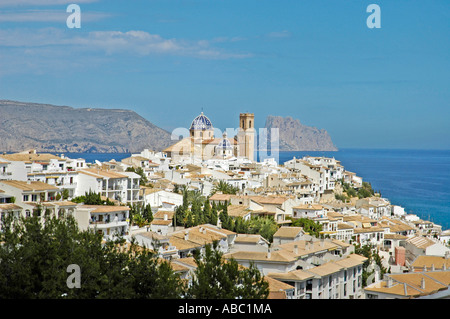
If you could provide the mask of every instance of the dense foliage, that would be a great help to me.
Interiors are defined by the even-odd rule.
[[[216,184],[212,190],[211,195],[215,194],[216,192],[220,192],[223,194],[231,194],[235,195],[239,190],[239,189],[226,182],[221,180]]]
[[[249,221],[239,217],[235,218],[228,215],[228,202],[217,204],[213,202],[211,206],[208,199],[198,194],[200,193],[193,191],[188,191],[184,188],[183,195],[183,204],[177,207],[175,211],[175,222],[177,226],[192,227],[203,224],[208,224],[217,225],[219,219],[222,228],[238,233],[253,234],[259,234],[272,243],[274,233],[278,230],[278,226],[273,217],[252,217]]]
[[[368,282],[367,282],[369,277],[374,274],[374,270],[370,270],[369,267],[372,264],[377,265],[380,271],[380,277],[382,278],[384,274],[389,271],[382,265],[382,257],[378,254],[377,250],[370,245],[364,245],[356,244],[355,247],[355,253],[362,256],[368,258],[363,264],[362,283],[363,287],[367,286]]]
[[[204,254],[197,253],[194,257],[197,265],[195,273],[195,277],[191,286],[188,290],[188,297],[198,299],[263,299],[267,298],[269,291],[267,283],[257,268],[253,265],[247,268],[240,267],[234,259],[224,261],[222,253],[214,246],[206,245]]]
[[[129,219],[131,224],[139,225],[138,226],[138,227],[142,227],[149,224],[153,221],[153,215],[152,210],[150,204],[145,205],[143,204],[138,203],[134,203],[132,204],[128,204],[129,209],[130,207],[129,214]]]
[[[86,205],[114,205],[114,203],[108,198],[107,197],[104,201],[101,197],[100,193],[97,193],[90,190],[89,192],[85,192],[85,195],[75,197],[70,201],[77,203],[83,203]]]
[[[307,218],[301,218],[297,219],[292,219],[292,222],[291,226],[298,227],[302,227],[304,231],[317,238],[321,237],[322,225],[319,223]]]
[[[140,177],[140,185],[146,185],[148,182],[147,176],[146,176],[144,171],[143,168],[139,167],[136,168],[131,166],[126,169],[127,172],[133,172],[139,175]]]
[[[101,299],[112,298],[116,299],[169,298],[267,298],[267,284],[256,268],[239,269],[235,261],[224,261],[220,252],[207,246],[205,255],[196,254],[197,269],[194,273],[194,283],[190,288],[172,268],[169,262],[159,259],[154,252],[121,240],[103,242],[102,235],[93,231],[80,231],[73,217],[62,218],[33,216],[26,218],[15,219],[9,214],[2,221],[0,236],[0,299]],[[69,288],[67,282],[71,274],[67,267],[74,264],[80,267],[80,288]]]
[[[372,188],[371,184],[367,182],[363,182],[361,187],[357,189],[353,188],[350,184],[345,182],[342,180],[340,180],[343,189],[343,193],[341,194],[335,194],[335,198],[344,202],[348,201],[350,198],[354,197],[358,197],[359,199],[374,196],[375,192]]]

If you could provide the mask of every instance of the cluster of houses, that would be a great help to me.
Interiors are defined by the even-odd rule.
[[[240,113],[237,129],[218,137],[210,119],[203,112],[192,121],[189,130],[183,130],[181,138],[163,151],[157,152],[146,149],[120,161],[86,163],[85,159],[39,153],[33,150],[10,154],[0,154],[0,216],[2,220],[8,215],[27,217],[32,216],[74,216],[81,230],[92,229],[102,234],[106,240],[119,235],[157,252],[159,257],[170,261],[173,268],[186,280],[192,278],[196,266],[192,256],[194,251],[204,249],[205,245],[216,243],[225,258],[232,258],[244,267],[254,264],[269,282],[270,298],[307,299],[393,298],[423,298],[448,296],[450,281],[448,266],[450,233],[440,226],[405,212],[402,207],[392,205],[387,199],[377,196],[342,199],[343,185],[357,189],[364,186],[362,178],[347,170],[335,158],[313,157],[294,158],[280,165],[273,158],[267,157],[259,161],[254,160],[256,140],[254,113]],[[176,208],[183,204],[183,195],[177,191],[181,188],[194,191],[208,199],[211,204],[228,204],[227,209],[229,217],[248,220],[256,216],[273,218],[278,227],[271,242],[259,234],[239,234],[223,228],[219,217],[216,225],[199,225],[190,228],[176,227],[174,220]],[[371,275],[363,282],[366,258],[355,253],[355,245],[371,245],[382,258],[383,266],[390,271],[382,277],[379,266],[373,263],[368,266]],[[151,223],[142,227],[134,225],[130,218],[130,209],[136,205],[150,206],[153,216]],[[293,219],[307,218],[321,225],[322,230],[318,238],[298,227],[292,225]],[[89,193],[95,193],[114,205],[89,205],[74,199]],[[212,192],[220,181],[232,186],[236,194]]]
[[[185,279],[192,278],[196,265],[192,253],[216,241],[225,258],[233,258],[244,267],[254,263],[270,284],[270,297],[294,299],[419,298],[448,297],[450,281],[449,258],[449,232],[442,230],[440,226],[405,212],[403,208],[392,204],[385,198],[374,196],[342,202],[334,197],[343,181],[356,189],[362,186],[362,179],[347,170],[335,158],[315,157],[294,158],[280,166],[270,158],[258,163],[243,157],[213,158],[199,162],[185,158],[174,160],[165,153],[146,150],[119,161],[87,163],[83,158],[74,159],[30,150],[25,152],[0,155],[0,215],[2,219],[8,214],[27,217],[35,213],[57,216],[73,215],[81,229],[93,229],[103,234],[106,239],[119,235],[158,252],[159,257],[170,261],[174,269]],[[209,199],[210,204],[228,203],[228,216],[248,220],[255,216],[271,216],[279,226],[271,242],[258,234],[240,234],[222,228],[219,218],[217,225],[204,224],[189,228],[175,227],[174,214],[176,207],[183,204],[183,196],[174,190],[181,185],[198,192]],[[368,244],[375,248],[389,272],[382,277],[374,264],[370,266],[375,270],[364,288],[362,279],[363,265],[368,258],[355,254],[355,245],[363,246]],[[143,227],[134,226],[129,218],[130,204],[151,205],[153,221]],[[307,218],[322,225],[321,237],[317,238],[290,223],[297,218]],[[93,191],[116,205],[88,205],[70,200]],[[238,189],[237,194],[210,193],[220,180]],[[144,175],[149,185],[141,185],[140,181]]]

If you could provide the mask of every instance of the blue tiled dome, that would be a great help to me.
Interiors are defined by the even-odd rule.
[[[217,148],[226,150],[227,149],[231,149],[233,148],[230,142],[227,138],[226,136],[227,136],[225,132],[223,135],[223,139],[221,140],[217,146]]]
[[[205,116],[202,111],[202,113],[193,120],[191,124],[190,130],[212,130],[213,128],[212,124],[208,117]]]

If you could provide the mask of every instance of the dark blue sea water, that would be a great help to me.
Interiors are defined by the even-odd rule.
[[[381,192],[382,196],[389,199],[392,204],[404,207],[407,213],[413,213],[426,220],[430,220],[440,225],[445,229],[450,229],[450,150],[402,150],[380,149],[343,149],[335,152],[280,152],[278,162],[281,164],[295,157],[300,158],[307,155],[333,157],[340,160],[345,169],[354,172],[365,181],[370,182],[374,190]],[[72,158],[85,158],[87,162],[114,160],[118,161],[131,155],[127,153],[99,154],[86,153],[66,153],[65,155]]]

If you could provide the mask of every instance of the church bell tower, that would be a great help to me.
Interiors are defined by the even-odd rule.
[[[255,130],[254,127],[254,113],[240,113],[239,124],[238,138],[239,150],[239,156],[245,157],[252,161],[254,161]]]

